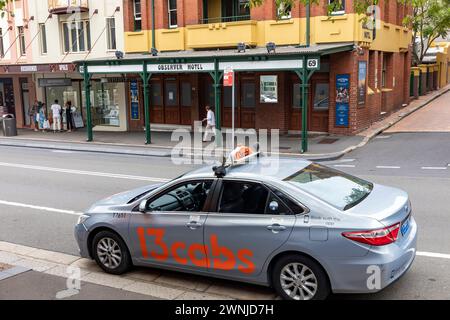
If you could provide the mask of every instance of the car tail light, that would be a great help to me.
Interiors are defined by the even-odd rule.
[[[397,223],[393,225],[385,228],[373,230],[363,231],[358,231],[346,232],[342,233],[343,236],[351,240],[358,242],[372,245],[376,246],[380,246],[387,245],[396,241],[397,240],[400,227],[401,223]]]

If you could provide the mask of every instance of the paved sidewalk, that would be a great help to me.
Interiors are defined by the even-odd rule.
[[[165,131],[152,131],[152,144],[145,145],[144,132],[94,132],[94,142],[86,142],[86,133],[83,129],[70,133],[35,132],[31,130],[19,130],[19,137],[6,137],[0,136],[0,145],[78,151],[136,155],[170,157],[174,146],[179,145],[179,140],[172,141],[172,133]],[[298,156],[313,160],[330,160],[339,158],[345,154],[365,145],[375,136],[388,129],[407,116],[424,107],[450,90],[450,84],[442,89],[432,92],[413,101],[406,107],[373,124],[367,129],[354,136],[320,135],[310,135],[309,140],[309,149],[307,153],[299,153],[301,141],[300,135],[284,135],[280,137],[278,154],[284,156]],[[184,155],[190,156],[202,151],[208,144],[197,146],[191,143],[192,148]],[[430,110],[425,114],[430,115],[435,113]],[[428,125],[433,127],[433,122]],[[270,146],[270,139],[267,144]]]
[[[37,298],[38,293],[28,292],[21,287],[28,280],[36,282],[36,288],[42,285],[47,298],[54,299],[57,291],[66,289],[66,279],[73,275],[73,268],[79,268],[82,284],[82,290],[86,287],[86,298],[94,294],[98,294],[97,298],[103,297],[102,290],[111,296],[116,297],[121,294],[125,297],[133,298],[135,294],[147,296],[151,299],[186,300],[268,300],[277,298],[270,288],[200,276],[149,268],[136,268],[121,276],[108,275],[100,269],[94,261],[71,255],[0,241],[0,264],[14,266],[26,273],[20,273],[15,278],[10,277],[0,281],[0,299],[10,297],[3,293],[3,289],[12,286],[15,290],[6,291],[17,296],[22,294],[33,299]],[[33,274],[27,275],[31,270]]]

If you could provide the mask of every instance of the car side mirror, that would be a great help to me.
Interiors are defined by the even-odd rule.
[[[147,206],[148,200],[146,199],[144,200],[142,200],[139,205],[139,212],[144,213],[145,213],[149,210],[147,210]]]

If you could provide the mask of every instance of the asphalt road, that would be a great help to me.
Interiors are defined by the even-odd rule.
[[[73,227],[78,217],[69,212],[81,212],[97,200],[128,189],[176,177],[194,166],[176,166],[167,158],[109,155],[73,152],[56,152],[35,149],[0,147],[0,241],[4,241],[72,254],[78,254],[73,235]],[[450,191],[450,133],[395,133],[377,138],[364,147],[338,160],[326,164],[374,182],[398,187],[407,191],[412,199],[414,215],[420,228],[418,250],[431,253],[450,254],[450,211],[447,205]],[[335,298],[412,299],[450,299],[450,259],[418,256],[411,270],[399,281],[382,292],[371,296],[336,296]],[[21,204],[67,210],[62,212],[55,212],[16,205]]]

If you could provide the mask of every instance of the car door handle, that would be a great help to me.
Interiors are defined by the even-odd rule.
[[[187,222],[186,226],[191,229],[193,230],[198,228],[202,226],[203,225],[195,221],[193,221],[188,223]]]
[[[271,225],[267,226],[267,229],[273,232],[278,232],[287,230],[286,229],[286,227],[282,225],[276,224]]]

